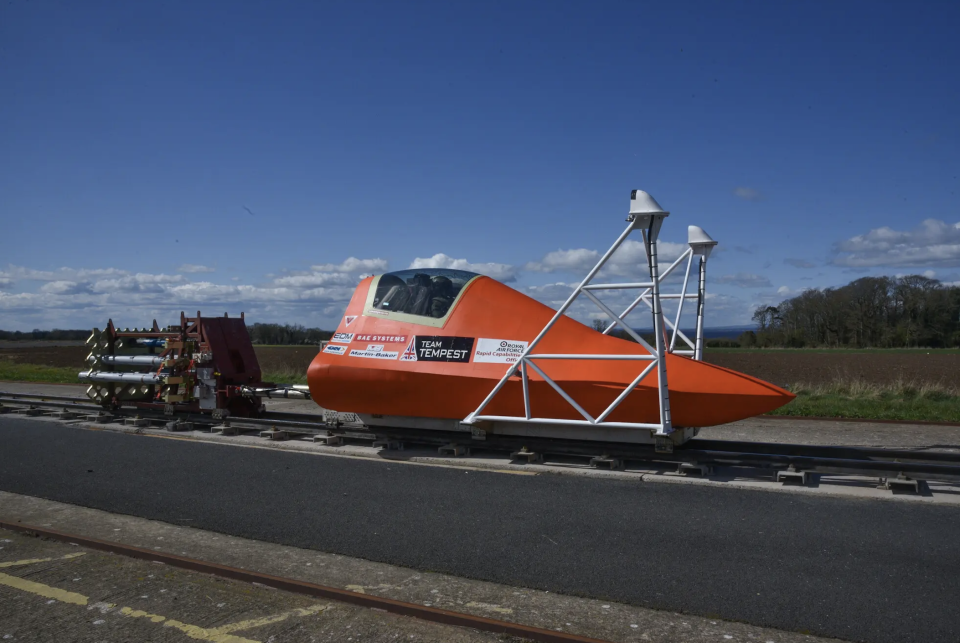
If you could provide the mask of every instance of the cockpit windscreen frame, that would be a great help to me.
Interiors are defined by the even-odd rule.
[[[376,276],[370,284],[364,308],[364,315],[395,320],[419,325],[442,328],[464,294],[472,283],[481,275],[466,271],[434,268],[400,270]]]

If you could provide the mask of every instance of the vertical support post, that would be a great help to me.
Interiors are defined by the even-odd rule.
[[[688,283],[693,257],[692,252],[687,262],[684,280],[682,286],[678,303],[678,309],[669,348],[670,353],[674,351],[677,337],[680,330],[679,328],[684,304],[685,302]]]
[[[697,309],[697,321],[693,360],[699,361],[703,360],[704,340],[703,333],[705,298],[706,270],[706,263],[713,249],[718,244],[703,229],[697,226],[688,226],[688,242],[695,256],[699,257]]]
[[[529,381],[526,357],[521,360],[521,367],[522,385],[525,413],[525,417],[527,420],[531,419],[531,411],[529,393]]]
[[[703,358],[704,338],[703,333],[706,277],[705,279],[706,261],[706,256],[699,256],[699,263],[698,291],[697,308],[697,318],[694,359],[701,362]]]
[[[652,287],[652,311],[657,365],[660,427],[656,433],[660,435],[666,435],[672,432],[672,427],[666,366],[666,351],[663,314],[660,292],[656,242],[660,222],[652,218],[649,229],[643,231],[643,238],[647,253],[649,274]]]

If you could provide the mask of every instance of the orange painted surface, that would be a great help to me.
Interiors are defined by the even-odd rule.
[[[480,277],[469,283],[441,329],[372,315],[364,307],[372,278],[365,279],[357,288],[337,331],[354,335],[349,344],[340,343],[342,354],[320,353],[308,369],[308,381],[312,397],[321,406],[347,412],[403,416],[462,419],[475,410],[511,365],[476,361],[480,339],[531,342],[556,311],[492,279]],[[675,427],[704,427],[735,421],[768,412],[790,402],[794,394],[748,375],[681,356],[667,356],[667,376],[673,420]],[[600,415],[649,363],[645,361],[537,360],[538,366],[594,417]],[[533,353],[648,354],[639,344],[602,334],[567,317],[562,317],[538,345]],[[474,339],[468,362],[426,361],[403,361],[398,357],[383,359],[349,355],[373,345],[383,346],[381,353],[402,355],[414,337],[458,337]],[[606,421],[659,423],[655,372],[650,373]],[[581,415],[530,369],[531,416],[543,418],[583,419]],[[519,371],[484,410],[483,415],[524,416],[524,407]]]

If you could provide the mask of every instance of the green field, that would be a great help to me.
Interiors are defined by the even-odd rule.
[[[0,359],[0,380],[9,381],[41,382],[46,383],[68,383],[75,384],[79,383],[78,376],[79,369],[71,367],[46,366],[30,364],[19,364],[7,359]]]
[[[900,420],[960,422],[960,390],[946,386],[900,382],[887,385],[866,384],[857,380],[847,381],[840,380],[831,383],[816,385],[796,385],[789,388],[798,396],[792,402],[770,414],[772,415]]]
[[[262,381],[280,384],[298,384],[303,385],[307,384],[306,370],[291,368],[282,368],[277,370],[264,371],[262,375]]]
[[[21,364],[5,359],[0,359],[0,381],[15,381],[45,383],[62,383],[79,384],[78,375],[79,369],[74,367],[61,367],[30,364]],[[264,372],[261,378],[265,381],[283,384],[306,384],[306,373],[298,369],[290,368]]]

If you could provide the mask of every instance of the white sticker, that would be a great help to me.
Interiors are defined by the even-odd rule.
[[[365,350],[369,351],[378,352],[382,352],[384,349],[384,345],[382,344],[377,345],[375,344],[371,344],[367,346]]]
[[[344,323],[345,327],[349,327],[351,324],[357,317],[356,315],[352,315],[350,316],[345,316],[344,319]]]
[[[338,332],[333,335],[330,341],[338,343],[348,344],[352,341],[354,337],[354,333],[348,333]]]
[[[477,343],[477,347],[475,351],[473,361],[476,362],[499,363],[514,363],[518,361],[523,352],[528,347],[528,342],[524,341],[505,340],[484,338],[480,338]]]
[[[346,353],[347,347],[342,345],[329,344],[323,348],[323,352],[329,354],[342,355]]]
[[[417,358],[415,346],[416,338],[413,338],[403,353],[400,357],[400,361],[418,361]]]
[[[368,348],[362,350],[354,349],[350,351],[349,356],[354,357],[393,360],[397,359],[399,353],[395,351],[373,351]]]

